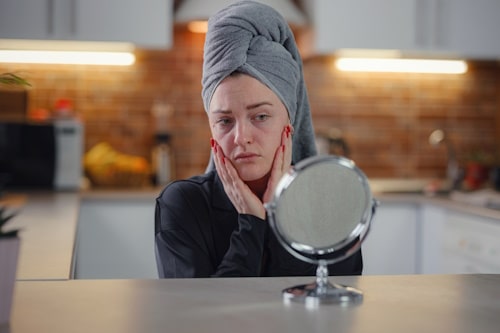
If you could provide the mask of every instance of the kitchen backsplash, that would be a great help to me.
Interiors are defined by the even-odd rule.
[[[316,131],[327,132],[334,128],[341,132],[350,149],[350,157],[372,178],[401,178],[444,177],[446,168],[446,150],[444,146],[432,147],[428,141],[429,134],[436,128],[444,129],[456,147],[460,160],[465,161],[473,152],[494,156],[500,141],[500,62],[469,62],[469,70],[465,75],[342,73],[333,68],[333,56],[309,57],[304,60],[304,70]],[[68,98],[72,100],[76,111],[85,123],[85,151],[102,141],[109,142],[117,151],[150,158],[155,126],[151,112],[155,100],[162,100],[171,105],[174,112],[170,120],[171,142],[175,160],[175,178],[185,178],[204,171],[208,160],[210,148],[210,134],[201,98],[201,76],[204,36],[186,32],[181,26],[175,29],[174,47],[171,51],[138,50],[136,64],[130,67],[4,64],[0,65],[0,72],[13,71],[26,77],[33,85],[29,92],[28,106],[30,110],[41,109],[52,109],[57,99]]]

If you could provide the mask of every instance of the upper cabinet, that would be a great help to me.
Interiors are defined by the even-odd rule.
[[[172,0],[15,0],[0,0],[0,38],[63,40],[129,42],[145,48],[169,48],[172,44],[173,7]]]
[[[314,0],[314,6],[310,7],[315,34],[314,48],[317,53],[328,53],[343,49],[395,49],[414,54],[434,55],[439,54],[473,58],[500,58],[500,46],[496,36],[500,31],[500,0],[389,0]]]
[[[407,48],[411,46],[411,41],[415,33],[408,21],[413,19],[413,4],[408,0],[384,0],[380,1],[366,0],[315,0],[315,4],[312,8],[312,19],[314,27],[315,44],[315,51],[319,53],[328,53],[342,49],[356,48],[367,49],[392,49]]]

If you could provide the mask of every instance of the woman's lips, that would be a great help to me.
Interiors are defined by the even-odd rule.
[[[235,156],[235,161],[240,162],[247,162],[251,161],[257,157],[258,157],[258,155],[253,153],[240,153]]]

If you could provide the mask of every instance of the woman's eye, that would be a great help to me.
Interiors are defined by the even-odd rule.
[[[231,119],[227,118],[221,118],[216,121],[216,122],[218,125],[222,125],[223,126],[231,124]]]
[[[264,121],[268,119],[269,117],[269,115],[267,114],[258,114],[260,115],[256,115],[255,118],[258,121]]]

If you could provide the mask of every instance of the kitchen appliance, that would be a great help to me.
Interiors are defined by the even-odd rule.
[[[78,119],[59,119],[45,123],[15,122],[0,122],[0,179],[4,188],[72,190],[78,190],[81,184],[82,172],[83,139],[84,127]]]

